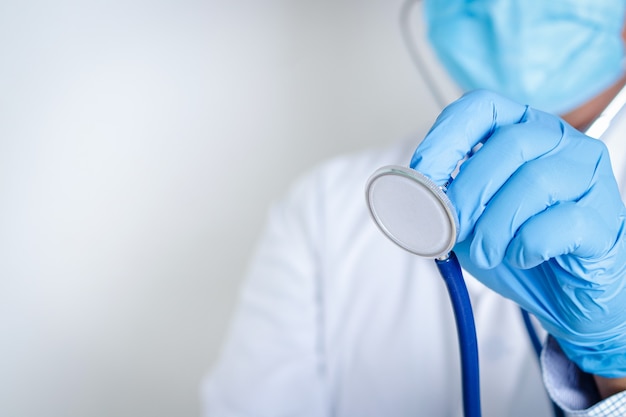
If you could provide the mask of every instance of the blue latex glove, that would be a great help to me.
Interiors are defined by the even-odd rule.
[[[480,142],[485,144],[465,162],[448,188],[447,194],[457,210],[460,228],[455,250],[464,268],[493,290],[513,300],[536,316],[547,331],[555,337],[568,357],[586,372],[608,377],[626,377],[626,241],[624,230],[626,213],[612,170],[607,149],[602,142],[583,135],[558,117],[518,104],[486,91],[476,91],[466,95],[446,108],[414,154],[411,167],[427,175],[440,185],[444,185],[460,160]]]

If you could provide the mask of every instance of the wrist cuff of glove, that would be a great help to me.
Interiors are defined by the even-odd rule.
[[[612,340],[607,342],[603,342],[587,346],[574,345],[562,339],[555,338],[566,356],[582,370],[588,373],[597,375],[608,378],[621,378],[626,377],[626,333],[624,337],[620,337],[619,340]]]

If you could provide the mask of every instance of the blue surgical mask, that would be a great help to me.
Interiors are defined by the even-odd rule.
[[[429,39],[439,58],[450,74],[464,90],[486,88],[542,110],[558,114],[563,114],[579,106],[613,84],[623,75],[624,43],[621,37],[626,4],[623,0],[425,0],[425,13]]]

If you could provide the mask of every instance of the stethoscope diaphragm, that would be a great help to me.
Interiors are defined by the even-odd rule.
[[[432,180],[419,172],[403,166],[390,165],[380,168],[371,175],[366,185],[366,199],[371,214],[377,225],[386,236],[398,245],[408,251],[419,256],[429,258],[441,258],[447,256],[456,242],[458,223],[456,212],[445,192]]]

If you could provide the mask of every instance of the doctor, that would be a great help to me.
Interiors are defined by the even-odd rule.
[[[362,189],[369,175],[380,166],[391,164],[411,165],[440,183],[445,182],[457,163],[478,141],[485,144],[464,165],[447,191],[460,216],[460,235],[455,249],[464,268],[477,323],[484,416],[550,416],[549,396],[571,416],[626,416],[626,251],[624,195],[626,179],[622,155],[626,153],[623,134],[626,124],[614,126],[603,139],[607,146],[580,133],[624,83],[622,31],[625,1],[425,0],[429,38],[443,64],[465,90],[486,89],[469,93],[446,108],[415,151],[416,142],[331,160],[299,181],[282,203],[274,207],[242,291],[239,307],[221,357],[204,384],[205,416],[462,416],[462,404],[456,336],[447,294],[432,261],[416,258],[387,241],[369,218]],[[519,313],[518,304],[532,312],[548,333],[540,365],[535,359]]]

